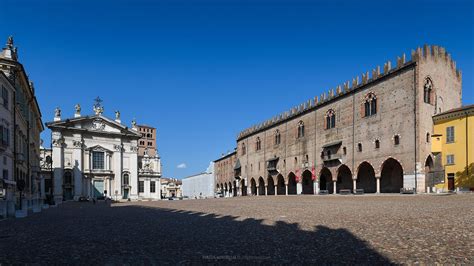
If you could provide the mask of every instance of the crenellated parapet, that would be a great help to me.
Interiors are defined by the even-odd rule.
[[[424,45],[423,48],[419,47],[411,51],[411,59],[408,61],[405,53],[397,57],[396,62],[396,67],[392,69],[392,61],[386,61],[383,65],[383,72],[381,72],[381,66],[378,66],[371,71],[367,71],[360,76],[356,76],[340,85],[330,89],[326,92],[321,93],[319,97],[317,96],[278,115],[264,122],[252,126],[240,132],[236,139],[239,140],[262,130],[268,128],[297,116],[310,110],[315,109],[322,105],[339,97],[343,96],[369,84],[376,82],[390,74],[410,64],[417,62],[421,62],[425,60],[432,60],[445,62],[452,70],[456,77],[460,80],[462,79],[462,72],[456,68],[456,62],[452,59],[450,54],[446,52],[445,48],[434,45],[432,46]]]

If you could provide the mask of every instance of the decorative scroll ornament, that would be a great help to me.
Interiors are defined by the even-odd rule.
[[[92,124],[92,127],[94,130],[101,131],[105,129],[105,125],[103,121],[101,120],[103,119],[95,119]]]

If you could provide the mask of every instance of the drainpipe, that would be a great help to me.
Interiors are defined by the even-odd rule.
[[[467,176],[469,176],[469,154],[468,145],[469,141],[468,126],[468,113],[467,111],[465,112],[466,118],[466,123],[465,121],[466,131],[466,168]]]
[[[417,102],[417,86],[416,71],[416,67],[415,65],[414,72],[414,142],[415,140],[414,149],[415,147],[414,154],[414,163],[415,169],[414,168],[415,185],[414,192],[416,195],[417,191],[417,144],[417,114],[416,116],[417,108],[416,110]]]

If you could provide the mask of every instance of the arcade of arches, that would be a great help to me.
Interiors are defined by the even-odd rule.
[[[305,170],[299,178],[294,172],[290,172],[286,178],[281,174],[274,176],[251,178],[248,180],[248,184],[242,179],[232,182],[217,184],[216,187],[225,197],[239,196],[247,196],[247,184],[249,187],[248,193],[253,196],[275,195],[316,194],[323,191],[329,194],[339,193],[343,190],[354,192],[357,189],[363,190],[364,193],[399,193],[401,188],[403,188],[403,166],[395,159],[389,158],[385,160],[380,168],[379,176],[376,175],[373,165],[365,161],[361,162],[353,174],[349,167],[343,164],[338,167],[333,174],[329,168],[323,167],[319,173],[319,177],[314,178],[310,170]]]

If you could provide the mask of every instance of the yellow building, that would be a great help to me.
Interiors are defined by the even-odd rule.
[[[465,107],[450,110],[433,116],[434,126],[434,133],[431,137],[432,141],[432,152],[434,156],[434,163],[438,162],[442,167],[439,173],[442,173],[441,178],[434,185],[437,190],[447,191],[464,190],[469,190],[474,191],[474,105],[464,106]]]

